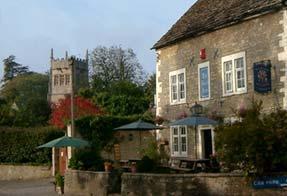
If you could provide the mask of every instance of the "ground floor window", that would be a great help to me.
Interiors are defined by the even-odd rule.
[[[175,127],[171,127],[171,152],[172,156],[187,156],[187,152],[188,148],[187,143],[188,142],[187,137],[187,127],[185,126],[173,126]]]

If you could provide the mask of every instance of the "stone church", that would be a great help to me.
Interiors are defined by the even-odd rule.
[[[287,108],[287,0],[198,0],[171,28],[153,47],[157,54],[157,62],[156,66],[157,84],[156,92],[157,102],[157,115],[172,122],[177,119],[183,113],[190,114],[189,109],[196,102],[204,107],[207,114],[213,112],[223,115],[226,120],[232,121],[233,115],[233,109],[248,107],[252,99],[263,100],[263,112],[269,112],[276,108]],[[160,130],[159,137],[163,140],[168,140],[171,157],[207,158],[214,152],[213,127],[199,126],[196,131],[190,127],[181,126]],[[204,151],[208,146],[210,152]]]
[[[73,56],[68,56],[68,53],[66,52],[65,58],[57,59],[54,58],[53,49],[51,49],[50,63],[51,65],[50,69],[50,73],[49,90],[48,99],[51,103],[55,103],[59,100],[71,95],[72,87],[75,94],[77,93],[80,88],[84,88],[88,87],[88,50],[86,53],[86,59],[80,59]]]

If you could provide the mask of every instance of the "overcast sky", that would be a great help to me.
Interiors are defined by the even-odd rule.
[[[49,63],[50,49],[54,47],[54,56],[59,58],[64,57],[65,49],[72,55],[79,57],[85,57],[85,49],[92,49],[99,45],[109,46],[114,45],[120,45],[124,48],[132,48],[136,53],[141,64],[147,72],[155,72],[155,52],[150,49],[153,45],[179,18],[196,0],[0,0],[0,56],[1,62],[0,71],[1,77],[3,72],[3,65],[2,60],[12,54],[16,56],[17,62],[29,66],[31,70],[39,72],[44,72],[49,69]]]

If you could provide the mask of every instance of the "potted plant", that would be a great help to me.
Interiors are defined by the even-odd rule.
[[[60,194],[60,195],[64,193],[64,176],[61,176],[60,173],[57,173],[55,176],[55,189],[58,194]]]

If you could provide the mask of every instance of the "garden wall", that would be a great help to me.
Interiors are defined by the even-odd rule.
[[[35,179],[51,177],[51,170],[49,167],[45,166],[31,166],[11,165],[0,165],[0,180],[20,180]]]
[[[220,196],[224,195],[228,196],[237,195],[268,196],[273,195],[280,196],[287,195],[287,189],[266,189],[256,190],[251,187],[251,182],[247,182],[246,178],[241,175],[231,174],[136,174],[126,173],[122,175],[122,187],[121,195],[126,196],[167,196],[171,195],[175,196],[190,195],[194,196],[199,195],[205,195]]]
[[[120,193],[120,181],[117,181],[118,178],[116,174],[111,173],[107,172],[95,172],[87,171],[71,170],[67,170],[65,176],[65,182],[64,189],[65,195],[75,195],[79,196],[84,195],[92,196],[90,195],[101,196],[105,196],[109,194],[107,193],[116,193],[116,192]]]

